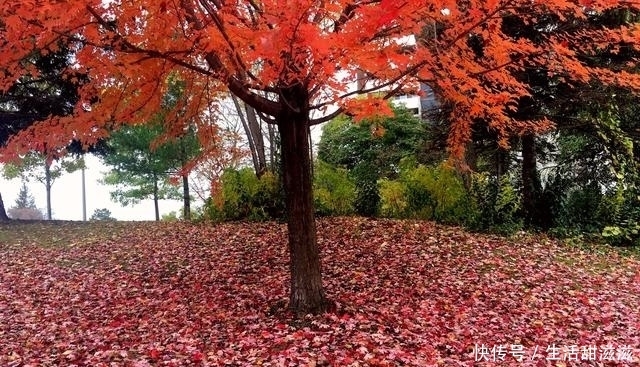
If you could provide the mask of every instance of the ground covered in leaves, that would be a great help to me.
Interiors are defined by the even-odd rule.
[[[344,218],[319,220],[318,225],[326,289],[336,306],[331,313],[294,320],[283,308],[287,295],[288,276],[285,226],[274,223],[197,224],[175,223],[58,223],[0,224],[0,365],[23,366],[89,365],[94,366],[159,366],[163,365],[258,366],[525,366],[637,365],[640,361],[640,260],[609,250],[598,252],[568,246],[534,235],[510,239],[467,233],[457,228],[437,226],[431,223]]]

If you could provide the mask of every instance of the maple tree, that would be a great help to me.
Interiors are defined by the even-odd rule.
[[[290,306],[301,313],[320,311],[326,307],[313,214],[308,133],[309,127],[345,112],[357,117],[391,112],[384,100],[396,92],[417,90],[416,81],[426,82],[454,106],[449,142],[451,154],[461,156],[475,119],[483,119],[499,134],[502,144],[508,144],[507,136],[550,128],[549,120],[516,121],[507,112],[517,107],[517,97],[530,93],[525,84],[511,77],[511,72],[533,64],[545,65],[549,71],[583,83],[593,79],[640,89],[640,77],[630,72],[631,64],[614,71],[593,67],[579,57],[602,47],[624,43],[636,44],[640,36],[639,27],[590,28],[551,34],[540,43],[506,35],[501,28],[505,13],[519,13],[528,21],[547,15],[582,18],[611,7],[637,7],[631,2],[606,0],[533,2],[526,0],[457,1],[447,0],[355,0],[302,0],[226,1],[222,0],[138,1],[64,1],[49,0],[34,2],[3,2],[0,6],[0,72],[0,90],[4,89],[16,78],[34,69],[20,61],[36,49],[55,51],[58,39],[75,43],[75,64],[91,81],[83,86],[74,117],[52,117],[17,134],[3,154],[4,161],[26,150],[65,145],[73,135],[90,144],[121,124],[145,121],[159,108],[169,75],[181,78],[191,98],[179,104],[181,121],[198,120],[204,106],[229,91],[278,128],[281,140],[283,182],[287,198],[291,279]],[[468,37],[475,36],[485,45],[481,56],[476,55]],[[383,91],[360,99],[348,98],[378,90]],[[203,139],[215,139],[215,135],[200,134]],[[360,77],[357,91],[350,85]],[[176,122],[176,132],[183,128]]]

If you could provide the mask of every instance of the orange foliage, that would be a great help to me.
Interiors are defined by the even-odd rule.
[[[174,110],[175,131],[180,131],[183,124],[197,122],[211,109],[211,103],[230,91],[265,115],[277,118],[290,105],[283,97],[283,90],[296,86],[305,90],[310,115],[316,116],[336,105],[358,117],[386,111],[377,98],[346,100],[351,96],[375,90],[393,94],[402,84],[422,80],[455,106],[450,141],[453,154],[460,155],[469,135],[473,119],[483,119],[503,137],[528,131],[539,131],[551,127],[547,121],[515,122],[507,114],[518,98],[529,93],[527,87],[511,75],[526,65],[542,65],[569,80],[580,82],[598,80],[640,90],[640,76],[633,71],[637,64],[615,71],[590,67],[578,56],[592,48],[627,42],[638,46],[639,28],[586,29],[577,36],[560,33],[549,42],[538,44],[505,36],[501,30],[502,14],[517,11],[528,22],[543,14],[554,14],[561,19],[570,16],[586,17],[586,11],[633,5],[628,2],[605,0],[574,1],[486,0],[260,0],[194,0],[166,1],[40,0],[36,1],[3,1],[0,6],[0,91],[5,90],[20,76],[33,71],[21,61],[35,49],[53,49],[58,41],[70,42],[76,50],[74,68],[88,73],[91,82],[83,87],[81,100],[74,116],[46,120],[18,134],[0,154],[1,161],[42,145],[64,146],[74,135],[91,144],[119,124],[146,121],[158,111],[171,74],[185,81],[189,97]],[[369,90],[352,90],[359,69],[381,82]],[[480,36],[486,43],[483,58],[477,58],[467,41],[470,34]],[[324,115],[310,123],[318,123],[331,117]]]

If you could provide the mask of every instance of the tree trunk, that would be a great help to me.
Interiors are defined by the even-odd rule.
[[[522,145],[522,183],[523,187],[522,194],[522,203],[525,216],[525,223],[528,225],[535,225],[540,222],[537,210],[538,204],[538,200],[541,189],[541,184],[538,176],[537,167],[537,161],[535,147],[535,136],[531,134],[522,135],[521,141]]]
[[[290,108],[277,118],[281,141],[281,157],[283,182],[286,198],[290,260],[290,309],[298,315],[323,312],[326,308],[328,303],[323,290],[319,249],[317,242],[312,192],[312,185],[310,169],[311,162],[308,143],[309,123],[307,100],[304,90],[291,88],[282,94],[282,98],[287,99],[287,104]],[[292,111],[296,106],[298,111]]]
[[[158,194],[159,189],[158,188],[158,179],[156,175],[154,175],[154,180],[153,197],[155,213],[155,221],[159,221],[160,219],[159,211]]]
[[[245,104],[245,110],[247,117],[248,126],[252,136],[254,143],[257,157],[258,165],[258,169],[256,172],[259,178],[266,170],[266,160],[264,144],[264,140],[258,117],[254,108],[250,106]]]
[[[47,161],[45,164],[45,182],[46,192],[47,214],[47,218],[48,220],[52,220],[51,196],[52,179],[51,176],[50,163]]]
[[[276,149],[277,149],[276,134],[274,127],[270,124],[268,127],[269,139],[270,148],[269,146],[270,159],[270,163],[271,169],[275,169],[273,168],[276,167],[276,158],[277,154]]]
[[[190,212],[191,214],[190,207],[190,190],[189,186],[188,175],[184,174],[183,176],[182,174],[183,192],[183,214],[184,220],[189,220],[191,219]]]
[[[239,118],[241,122],[246,135],[251,155],[254,171],[258,176],[259,168],[259,164],[257,152],[255,144],[245,116],[242,111],[241,103],[235,95],[231,95],[235,107]]]
[[[258,119],[254,108],[239,101],[238,98],[232,95],[232,99],[245,132],[250,150],[255,173],[259,177],[266,171],[266,160],[264,146],[264,141]]]
[[[10,219],[7,214],[5,208],[1,193],[0,194],[0,221],[9,221]]]

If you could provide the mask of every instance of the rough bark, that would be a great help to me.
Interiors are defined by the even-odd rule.
[[[9,221],[10,219],[7,214],[5,208],[1,193],[0,194],[0,221]]]
[[[277,118],[281,141],[281,156],[283,183],[286,197],[288,232],[290,259],[290,309],[298,315],[303,315],[309,313],[319,313],[325,310],[327,306],[327,300],[323,290],[319,252],[317,241],[312,193],[311,168],[308,139],[309,127],[308,107],[305,103],[308,99],[303,90],[290,89],[281,96],[287,100],[288,109]]]
[[[188,179],[188,175],[184,174],[186,175],[182,175],[183,191],[183,214],[184,220],[189,220],[191,219],[190,200],[190,191]]]

